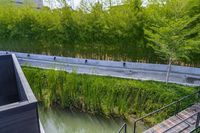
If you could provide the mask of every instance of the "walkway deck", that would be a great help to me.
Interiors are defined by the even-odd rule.
[[[176,115],[171,117],[164,121],[149,129],[143,132],[144,133],[189,133],[195,130],[196,128],[197,118],[197,116],[200,111],[200,103],[198,103],[182,111]],[[198,127],[200,125],[198,124],[197,124]]]

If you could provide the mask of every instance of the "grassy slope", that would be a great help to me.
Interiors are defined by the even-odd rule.
[[[167,85],[164,83],[149,81],[140,81],[124,79],[110,77],[106,77],[86,75],[81,75],[74,73],[68,73],[61,71],[47,70],[32,68],[24,67],[23,69],[26,76],[32,88],[38,99],[42,101],[46,107],[49,107],[56,104],[61,106],[63,108],[77,108],[82,111],[101,114],[108,116],[115,115],[119,116],[123,116],[127,118],[131,115],[141,116],[172,102],[178,99],[183,96],[190,94],[198,90],[197,88],[187,87],[174,84],[169,84]],[[175,110],[175,107],[174,107],[158,115],[154,118],[147,119],[152,123],[162,119]],[[191,103],[191,98],[189,102],[188,99],[183,105]]]

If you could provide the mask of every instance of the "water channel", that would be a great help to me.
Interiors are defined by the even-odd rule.
[[[104,118],[101,116],[96,116],[85,113],[79,112],[75,112],[63,110],[57,108],[45,110],[41,107],[40,106],[39,111],[40,119],[43,125],[44,129],[46,133],[118,133],[118,131],[121,126],[124,122],[123,119],[119,118]],[[132,128],[133,128],[129,123],[128,128],[128,133],[132,133]],[[139,128],[140,130],[145,128],[146,127],[142,125],[141,124]]]

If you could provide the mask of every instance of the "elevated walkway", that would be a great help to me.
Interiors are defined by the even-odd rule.
[[[169,117],[165,120],[150,128],[145,131],[142,132],[143,133],[190,133],[197,130],[199,127],[200,129],[200,90],[192,94],[185,96],[178,100],[150,113],[134,121],[134,128],[133,133],[142,133],[137,131],[137,123],[143,121],[141,122],[145,122],[145,119],[148,117],[156,116],[156,114],[166,110],[172,107],[175,107],[175,112],[174,110],[173,115],[169,115]],[[127,133],[127,126],[125,122],[119,130],[118,133]],[[188,101],[189,100],[192,102],[188,102],[191,104],[186,106],[182,107],[181,108],[181,104],[185,101]]]
[[[143,132],[144,133],[189,133],[193,131],[197,128],[199,127],[199,121],[200,107],[200,103],[198,103],[184,110],[162,122]]]

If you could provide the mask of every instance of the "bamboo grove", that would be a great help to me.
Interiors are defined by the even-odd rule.
[[[167,63],[167,60],[161,57],[149,44],[148,33],[146,36],[146,31],[154,26],[158,29],[157,33],[166,26],[161,24],[161,20],[167,19],[173,22],[175,18],[182,18],[186,20],[193,20],[193,16],[198,16],[200,12],[200,0],[161,0],[164,2],[154,0],[150,1],[148,5],[142,7],[142,2],[139,0],[127,0],[122,5],[112,6],[108,8],[103,8],[101,3],[97,3],[92,6],[89,11],[82,7],[76,10],[74,10],[67,6],[63,8],[55,9],[50,9],[46,7],[39,9],[32,8],[31,6],[16,6],[10,3],[0,4],[0,50],[8,50],[24,52],[41,53],[55,55],[98,59],[113,60],[136,61],[140,62],[163,63]],[[178,59],[173,63],[177,64],[195,66],[199,67],[200,61],[200,56],[198,47],[188,52],[187,59]],[[200,19],[197,17],[186,27],[194,31],[191,34],[183,38],[184,40],[189,38],[191,42],[195,40],[199,41],[199,23]],[[154,35],[155,31],[152,32]]]

